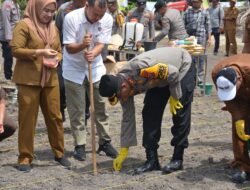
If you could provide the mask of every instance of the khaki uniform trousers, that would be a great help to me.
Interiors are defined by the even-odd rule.
[[[64,81],[65,85],[66,98],[67,108],[69,114],[70,122],[74,139],[75,146],[80,145],[86,145],[86,138],[85,113],[85,90],[87,91],[89,98],[89,84],[88,80],[84,80],[83,85],[81,85],[65,79]],[[94,98],[95,120],[96,127],[99,140],[99,144],[101,145],[105,143],[105,141],[112,141],[108,134],[109,130],[108,116],[106,113],[105,103],[105,99],[99,95],[99,82],[93,83]]]
[[[62,117],[60,111],[60,107],[59,86],[50,87],[46,87],[42,88],[38,86],[18,85],[18,104],[19,108],[18,115],[19,128],[18,139],[18,147],[19,151],[18,164],[29,164],[33,161],[34,143],[34,138],[37,119],[39,109],[39,105],[44,116],[45,121],[48,133],[48,136],[51,147],[55,157],[60,158],[64,155],[64,131],[62,123]]]
[[[229,54],[229,53],[233,54],[237,54],[237,49],[236,34],[236,29],[231,29],[233,30],[225,30],[226,45],[225,49],[226,47],[226,54],[230,55]]]

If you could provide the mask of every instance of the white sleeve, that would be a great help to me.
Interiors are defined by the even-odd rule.
[[[72,14],[67,14],[65,17],[63,24],[63,42],[64,46],[66,44],[76,43],[77,42],[76,38],[77,32],[76,33],[77,29],[76,28],[77,24],[75,24],[75,19]]]
[[[110,40],[111,36],[113,21],[113,17],[112,19],[111,15],[105,15],[106,18],[104,18],[105,20],[103,23],[103,29],[101,33],[98,37],[97,42],[105,44],[108,44]]]

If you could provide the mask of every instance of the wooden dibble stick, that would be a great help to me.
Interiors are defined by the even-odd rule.
[[[93,87],[92,76],[92,63],[90,62],[88,62],[88,69],[89,79],[90,97],[90,109],[91,127],[91,133],[92,151],[92,157],[93,171],[94,175],[97,175],[97,171],[96,154],[96,149],[95,132],[95,118],[94,101]],[[90,47],[88,47],[87,50],[88,52],[90,49]]]

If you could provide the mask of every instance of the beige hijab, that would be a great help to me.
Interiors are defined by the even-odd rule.
[[[50,48],[52,45],[54,41],[56,34],[55,27],[52,21],[52,20],[47,24],[40,23],[39,16],[42,12],[42,11],[48,4],[53,3],[57,6],[56,0],[29,0],[24,13],[23,20],[34,33],[40,38],[41,38],[45,45],[45,48]],[[43,66],[41,84],[43,88],[45,83],[49,80],[51,72],[49,68]]]

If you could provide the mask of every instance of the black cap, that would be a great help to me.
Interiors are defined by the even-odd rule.
[[[146,5],[146,0],[136,0],[137,5],[141,6]]]
[[[163,0],[158,0],[155,5],[154,8],[155,8],[155,12],[158,12],[159,10],[160,9],[165,6],[166,6],[166,2]]]
[[[217,73],[216,79],[217,79],[221,76],[225,77],[226,78],[234,85],[236,84],[237,80],[237,74],[236,72],[233,68],[227,67],[225,68],[224,68]]]
[[[103,75],[101,78],[99,88],[99,92],[101,96],[106,97],[111,97],[118,92],[118,77],[111,75]]]

